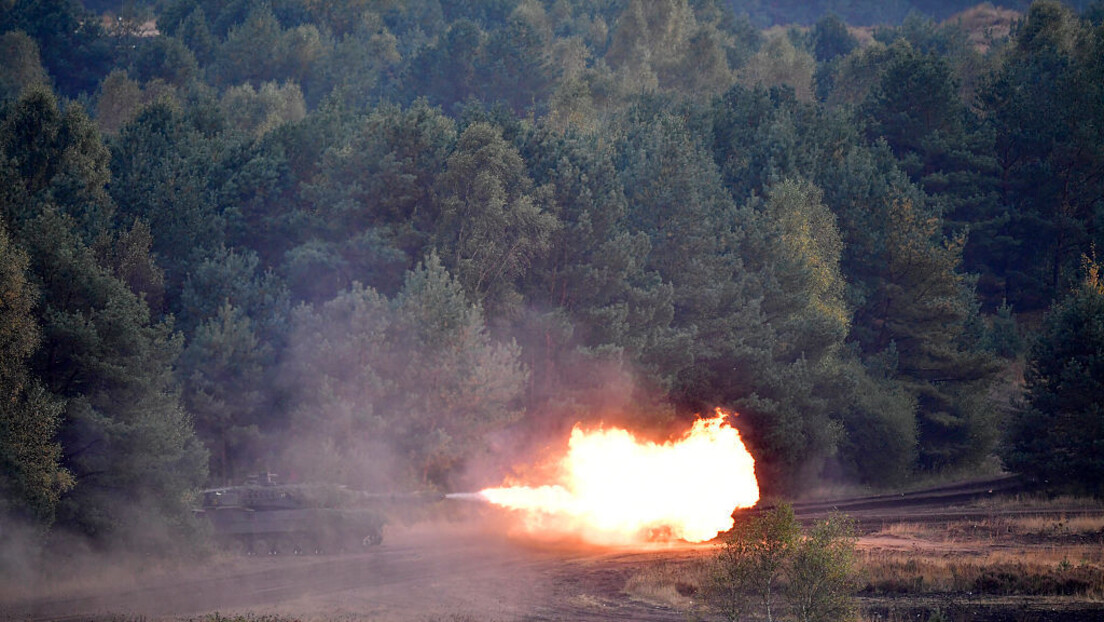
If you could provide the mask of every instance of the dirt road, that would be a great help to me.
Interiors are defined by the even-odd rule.
[[[622,552],[565,544],[539,544],[511,538],[493,527],[470,525],[430,525],[390,529],[386,544],[356,555],[223,559],[205,568],[191,568],[172,575],[131,576],[115,573],[113,578],[77,586],[39,586],[39,593],[0,604],[1,620],[90,620],[122,616],[152,619],[185,617],[213,613],[278,614],[306,619],[409,620],[685,620],[680,612],[635,601],[621,592],[629,573],[657,555],[658,551]]]
[[[508,536],[506,526],[484,516],[464,523],[423,524],[411,527],[388,527],[385,543],[362,554],[330,556],[220,557],[196,567],[134,573],[112,563],[82,574],[82,581],[39,585],[23,593],[0,595],[0,620],[184,619],[211,613],[293,616],[305,620],[451,621],[484,620],[594,620],[685,621],[687,613],[634,599],[624,592],[628,578],[644,568],[702,557],[712,550],[711,545],[684,545],[642,550],[621,550],[566,543],[538,543]],[[991,516],[994,511],[967,502],[1017,490],[1014,481],[992,480],[898,495],[888,495],[795,505],[798,516],[809,521],[832,510],[846,511],[871,531],[879,529],[880,521],[901,520],[918,521],[953,520],[981,513]],[[1084,619],[1085,611],[1065,611],[1066,618],[1051,609],[1042,617],[1007,618],[1008,606],[971,606],[972,620],[1036,619]],[[1031,601],[1018,610],[1050,604]],[[1003,508],[998,512],[1020,514],[1020,510]],[[921,602],[919,612],[928,611],[931,604]],[[1104,616],[1098,608],[1088,615]]]

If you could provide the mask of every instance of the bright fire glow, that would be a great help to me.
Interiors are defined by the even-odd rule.
[[[561,459],[559,481],[548,485],[489,488],[479,494],[492,503],[524,513],[526,531],[536,534],[574,534],[593,542],[607,544],[676,539],[702,543],[733,526],[732,511],[753,506],[760,496],[754,469],[754,461],[741,440],[738,431],[725,423],[725,414],[719,410],[713,419],[699,419],[682,438],[660,444],[639,440],[623,429],[572,430],[566,455]]]

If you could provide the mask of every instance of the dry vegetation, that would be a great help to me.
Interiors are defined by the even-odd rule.
[[[1013,598],[1093,606],[1104,602],[1104,514],[1098,501],[1070,498],[1043,499],[1026,496],[987,503],[993,514],[980,520],[937,522],[893,522],[858,540],[859,603],[866,619],[904,619],[918,611],[936,612],[941,600],[967,598],[997,607]],[[688,611],[701,610],[695,598],[707,572],[704,559],[657,563],[642,568],[628,580],[624,590],[631,598]],[[1016,516],[1007,512],[1034,509],[1047,514]],[[886,599],[893,603],[887,611]]]
[[[1006,516],[995,513],[990,519],[933,524],[900,523],[889,525],[864,539],[860,546],[865,594],[920,594],[961,592],[975,594],[1002,595],[1073,596],[1097,600],[1104,598],[1104,514],[1030,516]]]
[[[988,50],[992,43],[1008,37],[1016,20],[1021,19],[1022,14],[1016,11],[1001,7],[996,7],[987,2],[970,8],[952,16],[944,23],[959,25],[967,34],[967,41],[979,51],[983,53]]]
[[[693,596],[698,593],[706,572],[705,564],[699,561],[663,562],[641,568],[628,579],[624,591],[631,597],[650,603],[686,610],[692,609],[695,604]]]

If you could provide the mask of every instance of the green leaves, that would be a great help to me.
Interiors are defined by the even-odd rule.
[[[545,189],[533,187],[519,153],[502,139],[500,130],[486,123],[477,123],[468,127],[460,137],[456,148],[448,159],[446,169],[438,180],[438,188],[442,195],[441,218],[436,231],[435,240],[444,259],[476,301],[497,313],[518,304],[515,280],[524,275],[534,259],[547,250],[551,235],[559,226],[559,221],[545,209],[550,197]]]
[[[1030,353],[1025,380],[1026,396],[1014,414],[1003,458],[1008,468],[1037,480],[1047,488],[1104,494],[1104,462],[1101,457],[1104,440],[1104,351],[1104,287],[1098,263],[1086,260],[1086,274],[1080,286],[1068,295],[1051,311]]]
[[[301,306],[294,316],[295,341],[286,375],[298,402],[291,421],[304,446],[326,446],[342,464],[299,456],[301,473],[338,474],[349,483],[369,481],[383,487],[395,484],[445,486],[467,459],[477,456],[491,432],[520,417],[519,399],[527,377],[516,344],[496,342],[487,335],[479,307],[469,303],[463,286],[448,273],[434,254],[407,275],[403,289],[392,301],[358,284],[316,309]]]
[[[742,517],[711,562],[702,596],[708,606],[728,620],[757,619],[752,613],[765,615],[767,620],[781,619],[785,608],[800,622],[824,622],[855,619],[853,594],[856,590],[854,575],[855,547],[854,522],[838,514],[818,521],[805,533],[795,518],[792,507],[785,503],[752,517]]]
[[[28,365],[29,359],[39,344],[40,332],[32,311],[38,294],[37,289],[28,279],[28,260],[25,253],[13,245],[6,232],[0,227],[0,513],[6,520],[29,519],[36,527],[45,528],[51,524],[60,495],[72,486],[71,476],[61,465],[61,448],[54,438],[64,403],[44,391],[34,378]]]

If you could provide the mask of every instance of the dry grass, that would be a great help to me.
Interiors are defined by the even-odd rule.
[[[1019,510],[1044,510],[1051,511],[1071,509],[1084,510],[1104,510],[1104,500],[1087,497],[1077,497],[1068,495],[1056,496],[1049,496],[1037,494],[1020,494],[990,498],[983,498],[974,503],[973,507],[989,509],[996,511]]]
[[[1056,520],[1052,517],[1024,517],[1005,520],[1010,528],[1019,533],[1034,535],[1081,535],[1104,534],[1104,515],[1083,515],[1079,516],[1063,517]]]
[[[860,556],[865,594],[923,594],[962,593],[992,595],[1069,596],[1104,600],[1104,514],[1018,517],[995,515],[982,520],[949,522],[940,524],[898,523],[889,525],[860,542]]]
[[[694,604],[693,596],[698,592],[705,573],[705,563],[698,561],[663,563],[644,567],[629,577],[624,588],[624,592],[635,599],[651,603],[668,606],[683,610],[689,610]]]
[[[1076,596],[1104,600],[1104,568],[1099,559],[1099,550],[1091,551],[1087,547],[1071,560],[1071,550],[1023,553],[996,552],[978,557],[925,555],[895,551],[867,551],[860,554],[864,587],[863,592],[869,594],[926,594],[961,593],[997,595]]]
[[[902,521],[885,525],[880,531],[860,538],[858,545],[859,584],[862,596],[914,599],[900,602],[922,603],[930,599],[967,595],[973,598],[1001,599],[1015,597],[1074,599],[1083,602],[1104,602],[1104,512],[1083,515],[1003,516],[997,513],[980,520],[936,523]],[[633,598],[690,612],[696,610],[695,595],[705,576],[706,556],[699,559],[642,566],[629,579],[623,590]],[[1075,504],[1071,498],[1044,503],[1058,503],[1060,508]],[[1076,500],[1082,505],[1096,502]]]

